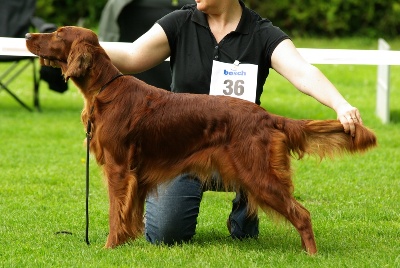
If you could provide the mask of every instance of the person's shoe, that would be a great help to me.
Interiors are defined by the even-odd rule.
[[[227,227],[231,237],[236,239],[253,238],[257,238],[259,233],[259,219],[257,215],[251,216],[248,215],[247,202],[247,198],[241,193],[237,193],[236,197],[233,201],[233,205],[232,210],[227,221]]]

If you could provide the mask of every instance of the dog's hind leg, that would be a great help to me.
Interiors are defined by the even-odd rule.
[[[314,235],[312,227],[311,219],[309,211],[305,208],[292,197],[287,197],[289,198],[284,198],[284,202],[280,204],[280,201],[276,202],[271,202],[273,203],[268,206],[272,207],[286,218],[292,223],[299,233],[301,237],[302,247],[306,251],[311,255],[317,254],[317,249]]]
[[[241,185],[242,189],[247,192],[251,211],[254,213],[258,205],[265,211],[272,209],[279,213],[292,223],[299,233],[301,237],[303,247],[310,254],[315,254],[317,250],[312,227],[310,213],[300,204],[293,198],[293,186],[291,178],[290,160],[285,143],[281,136],[274,135],[278,137],[269,142],[274,145],[267,150],[262,149],[262,144],[258,146],[253,146],[253,152],[252,157],[248,157],[246,161],[236,161],[234,170],[238,173],[232,176],[238,177],[237,183]],[[241,151],[236,151],[235,155],[239,155]],[[247,147],[252,148],[252,146]]]
[[[281,184],[279,179],[270,177],[264,179],[262,184],[256,183],[248,187],[249,195],[249,201],[257,204],[266,211],[270,209],[274,210],[286,218],[290,222],[291,222],[300,234],[303,248],[311,255],[315,254],[317,250],[309,211],[293,198],[292,194],[287,186],[288,185]]]

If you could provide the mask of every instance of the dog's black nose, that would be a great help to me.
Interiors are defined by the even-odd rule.
[[[25,38],[27,40],[29,40],[30,39],[32,35],[30,33],[26,33]]]

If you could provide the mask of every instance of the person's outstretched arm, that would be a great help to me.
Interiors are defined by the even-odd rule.
[[[271,57],[272,67],[290,82],[299,90],[304,93],[311,96],[323,104],[333,109],[337,113],[337,117],[343,125],[346,133],[350,132],[354,137],[355,129],[354,123],[358,122],[362,124],[361,116],[358,109],[349,104],[330,81],[325,76],[319,69],[305,61],[296,48],[291,40],[288,39],[281,42],[275,49]]]

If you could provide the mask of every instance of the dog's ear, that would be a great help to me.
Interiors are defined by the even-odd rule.
[[[80,77],[84,76],[92,64],[92,46],[84,42],[79,42],[77,39],[72,45],[68,57],[66,66],[64,66],[63,71],[64,77],[66,81],[71,77]]]

